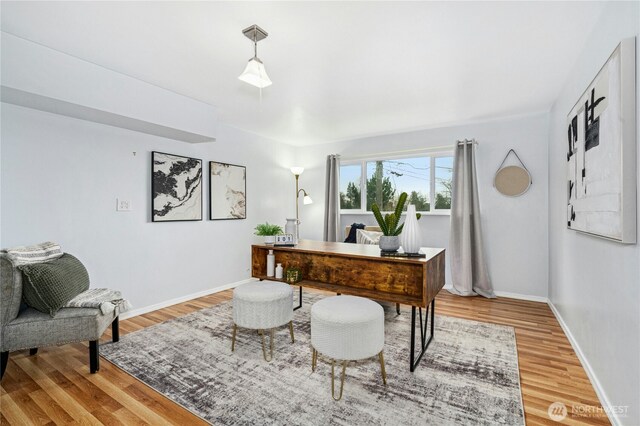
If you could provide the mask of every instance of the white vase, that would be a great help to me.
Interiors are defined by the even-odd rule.
[[[401,245],[405,253],[418,253],[421,245],[420,236],[420,232],[415,206],[411,204],[408,207],[405,221],[400,238]]]
[[[275,274],[275,256],[273,250],[269,250],[269,252],[267,256],[267,276],[272,278]]]
[[[288,218],[286,219],[285,232],[287,234],[292,234],[294,239],[294,244],[298,243],[297,239],[298,235],[298,226],[297,219],[293,218]]]

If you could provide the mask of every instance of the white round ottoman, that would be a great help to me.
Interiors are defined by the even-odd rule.
[[[292,321],[293,315],[293,291],[288,284],[270,281],[258,281],[241,285],[235,288],[233,294],[233,322],[232,351],[235,350],[236,331],[238,327],[257,330],[261,336],[263,355],[266,361],[270,362],[273,357],[273,350],[274,328],[289,323],[292,344],[294,340],[293,327]],[[264,330],[270,330],[270,357],[266,356]]]
[[[336,296],[326,298],[314,304],[311,309],[312,372],[317,364],[318,352],[332,360],[332,397],[336,400],[341,400],[344,383],[346,366],[349,361],[359,360],[378,355],[382,373],[383,382],[386,386],[386,376],[383,353],[384,341],[384,309],[377,303],[365,298],[352,296]],[[335,397],[334,384],[334,369],[336,360],[342,361],[342,372],[340,392],[338,398]]]

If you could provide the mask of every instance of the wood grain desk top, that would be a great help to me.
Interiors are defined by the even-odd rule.
[[[380,256],[380,249],[377,245],[357,244],[337,242],[328,242],[309,240],[302,240],[294,247],[284,247],[262,244],[256,244],[252,246],[264,249],[271,249],[279,251],[285,251],[324,254],[345,257],[373,258],[391,262],[410,263],[426,263],[431,259],[443,252],[445,248],[433,248],[425,247],[421,248],[421,253],[425,254],[426,258],[403,258]]]

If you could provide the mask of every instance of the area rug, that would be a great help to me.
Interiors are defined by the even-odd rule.
[[[377,358],[350,364],[347,370],[343,399],[337,403],[331,399],[331,365],[320,358],[315,372],[311,373],[311,357],[309,312],[311,304],[324,296],[305,293],[303,308],[294,313],[295,344],[290,344],[288,327],[281,327],[276,333],[273,362],[268,363],[263,359],[260,338],[255,331],[239,329],[235,352],[231,352],[232,304],[227,302],[123,336],[119,342],[101,345],[101,355],[130,374],[207,421],[219,425],[421,425],[485,424],[523,425],[524,421],[519,380],[514,328],[435,315],[435,337],[415,373],[409,372],[410,310],[404,310],[397,316],[393,305],[385,305],[385,356],[388,385],[383,385]]]

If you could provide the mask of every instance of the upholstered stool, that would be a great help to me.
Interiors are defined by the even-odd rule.
[[[241,285],[235,288],[233,294],[233,324],[232,352],[235,348],[236,331],[238,327],[257,330],[262,339],[263,358],[269,362],[273,359],[274,328],[289,323],[292,344],[294,339],[292,319],[293,315],[293,291],[289,285],[280,282],[264,281],[260,282],[256,281]],[[270,357],[266,355],[264,334],[265,330],[270,330]]]
[[[377,303],[365,298],[350,296],[336,296],[326,298],[314,304],[311,309],[312,372],[317,364],[318,352],[332,360],[332,398],[337,401],[342,398],[346,367],[348,362],[367,358],[378,355],[381,368],[383,382],[386,386],[386,376],[383,353],[384,341],[384,312],[382,307]],[[339,396],[335,398],[334,381],[334,368],[337,360],[342,362],[342,372]]]

